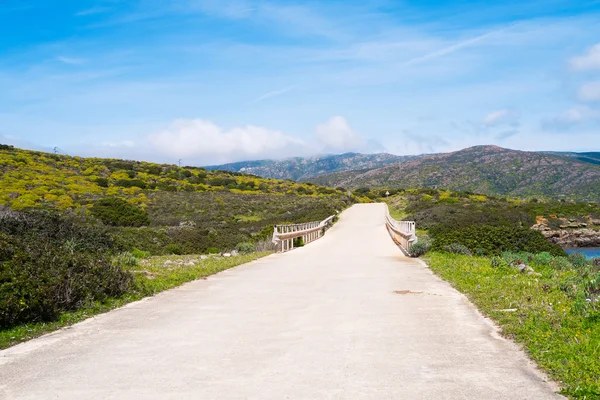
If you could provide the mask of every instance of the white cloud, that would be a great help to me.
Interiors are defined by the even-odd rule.
[[[326,123],[318,125],[316,131],[316,137],[319,143],[323,147],[323,151],[337,152],[358,151],[364,148],[367,144],[364,138],[352,130],[352,129],[344,117],[338,116],[334,116],[327,121]]]
[[[572,69],[579,71],[587,70],[600,69],[600,43],[588,49],[589,50],[584,55],[575,57],[570,60],[570,64]]]
[[[587,102],[596,101],[600,101],[600,81],[593,81],[589,82],[583,84],[580,88],[578,94],[579,99],[583,101],[589,101]]]
[[[489,113],[483,120],[483,126],[490,127],[502,125],[510,125],[514,126],[518,125],[520,114],[516,111],[508,109],[502,109]]]
[[[111,148],[132,148],[136,147],[134,141],[130,140],[123,140],[125,141],[113,142],[106,142],[102,143],[102,147]]]
[[[154,149],[167,155],[180,158],[197,158],[196,163],[230,162],[234,160],[268,158],[280,158],[306,152],[306,146],[304,142],[279,132],[256,126],[248,126],[226,130],[209,121],[200,119],[180,119],[173,122],[166,130],[149,136],[149,142]]]
[[[543,129],[553,131],[564,131],[589,121],[592,121],[598,117],[598,113],[588,107],[574,107],[554,117],[543,119],[541,123]]]

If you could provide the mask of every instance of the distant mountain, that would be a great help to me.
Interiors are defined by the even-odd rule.
[[[572,158],[582,162],[591,163],[591,164],[600,165],[600,152],[583,152],[579,153],[575,152],[544,152],[542,153],[553,155]]]
[[[455,152],[424,156],[403,162],[363,171],[349,171],[320,176],[309,181],[334,187],[356,188],[361,187],[425,187],[482,193],[492,195],[505,195],[529,198],[533,197],[600,202],[600,167],[597,163],[599,153],[547,153],[518,151],[492,146],[476,146]]]
[[[354,170],[362,170],[378,168],[395,163],[401,162],[417,158],[418,156],[398,156],[386,153],[370,154],[347,153],[339,155],[330,155],[306,158],[299,157],[280,160],[264,160],[240,162],[204,167],[209,170],[223,170],[233,172],[241,172],[267,178],[300,180],[304,180],[326,174]]]

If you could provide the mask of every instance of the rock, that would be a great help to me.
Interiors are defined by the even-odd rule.
[[[239,255],[239,252],[237,250],[233,250],[232,252],[231,250],[231,256],[235,256],[234,257]]]
[[[525,273],[536,272],[531,267],[525,264],[519,264],[517,267],[520,273]]]
[[[190,260],[191,261],[186,262],[184,265],[189,267],[194,266],[195,266],[195,262]]]
[[[167,260],[162,264],[165,266],[169,266],[174,264],[175,263],[171,260]]]
[[[198,258],[200,258],[200,260],[205,260],[209,258],[207,255],[202,255]]]
[[[533,276],[540,277],[542,276],[542,274],[534,271],[528,271],[526,274],[529,276]]]
[[[231,257],[231,254],[229,253],[225,253],[224,252],[223,257]]]

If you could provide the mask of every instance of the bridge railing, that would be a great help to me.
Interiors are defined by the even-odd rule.
[[[276,225],[274,229],[273,237],[272,241],[275,245],[278,252],[285,252],[294,249],[294,239],[302,238],[305,245],[322,237],[326,228],[330,226],[335,216],[331,216],[324,220],[298,224]]]
[[[408,254],[411,246],[417,242],[416,225],[414,221],[397,221],[390,215],[388,206],[386,204],[386,217],[385,215],[386,226],[393,240],[401,247],[404,252]]]

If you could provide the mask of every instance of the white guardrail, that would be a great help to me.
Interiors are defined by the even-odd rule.
[[[307,244],[322,237],[326,228],[330,225],[335,216],[331,216],[324,220],[299,224],[277,225],[275,226],[272,241],[275,245],[278,252],[285,252],[294,249],[294,239],[302,238],[304,244]]]
[[[386,203],[386,226],[392,238],[401,248],[404,252],[408,254],[410,247],[418,241],[416,233],[416,226],[414,221],[398,221],[391,217],[389,212],[389,208]]]

